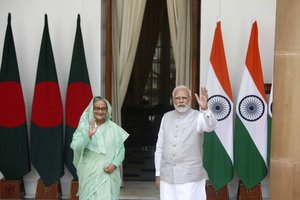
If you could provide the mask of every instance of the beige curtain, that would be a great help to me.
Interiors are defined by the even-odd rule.
[[[112,5],[112,53],[113,58],[112,79],[112,86],[113,90],[112,95],[112,104],[113,108],[112,117],[117,124],[121,125],[121,109],[124,99],[132,70],[137,47],[143,19],[144,9],[145,11],[146,0],[113,0]]]
[[[168,14],[170,30],[171,38],[176,68],[176,85],[183,84],[189,87],[191,86],[191,0],[167,0]]]

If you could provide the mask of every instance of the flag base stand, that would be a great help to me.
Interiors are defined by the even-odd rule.
[[[23,180],[9,180],[1,179],[0,182],[0,199],[24,199],[24,195],[25,193]]]
[[[206,187],[207,195],[207,200],[229,200],[229,197],[227,185],[226,185],[220,189],[221,190],[215,191],[215,190],[212,185],[213,184],[207,183]]]
[[[78,200],[79,198],[77,195],[78,189],[78,185],[79,187],[78,181],[72,180],[71,185],[69,196],[69,200]]]
[[[238,195],[237,199],[240,200],[254,200],[252,199],[258,200],[262,200],[261,185],[260,183],[251,188],[252,189],[247,190],[242,182],[240,180],[238,191]]]
[[[39,179],[38,182],[36,191],[36,195],[35,199],[50,199],[54,200],[57,199],[57,200],[61,199],[61,186],[59,181],[57,181],[51,185],[47,187],[46,187],[41,179]]]

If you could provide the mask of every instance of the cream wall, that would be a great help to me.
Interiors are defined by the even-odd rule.
[[[234,101],[236,101],[241,80],[242,72],[245,65],[245,61],[253,19],[256,19],[258,24],[259,44],[260,54],[264,79],[265,83],[272,83],[274,59],[275,26],[276,10],[276,0],[201,0],[201,27],[200,56],[200,84],[205,85],[207,80],[206,79],[213,37],[216,24],[218,17],[221,21],[222,33],[228,69],[233,93]],[[236,176],[229,186],[230,194],[231,197],[235,197],[237,192],[238,178]],[[262,183],[262,189],[263,197],[269,197],[269,178],[267,177]]]
[[[266,0],[262,1],[258,0],[202,0],[201,9],[201,40],[200,45],[201,51],[200,59],[201,85],[205,85],[206,81],[206,74],[209,63],[210,52],[217,18],[218,16],[220,18],[221,22],[222,33],[227,63],[234,99],[236,100],[237,95],[241,79],[242,71],[244,68],[245,61],[252,23],[252,19],[256,19],[258,24],[259,44],[262,67],[265,83],[271,83],[273,74],[274,54],[275,28],[276,0]]]
[[[0,61],[2,61],[2,53],[7,21],[8,12],[11,12],[12,17],[11,21],[19,68],[20,78],[21,79],[27,114],[28,127],[30,127],[31,109],[38,59],[44,25],[44,14],[47,13],[50,34],[62,99],[64,105],[73,48],[76,28],[77,14],[81,14],[81,25],[87,63],[92,90],[94,95],[102,94],[100,81],[101,71],[100,65],[104,63],[104,54],[101,50],[102,43],[101,38],[104,28],[101,32],[101,3],[104,0],[87,0],[89,1],[80,0],[0,0]],[[24,177],[26,197],[35,197],[36,181],[39,177],[34,168],[31,172]],[[63,197],[68,196],[71,176],[67,169],[65,169],[65,175],[61,178]],[[4,177],[0,172],[0,178]]]

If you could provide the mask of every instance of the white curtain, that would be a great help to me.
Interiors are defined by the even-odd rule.
[[[168,16],[170,29],[171,39],[173,50],[176,68],[176,85],[180,85],[182,84],[188,86],[186,87],[191,87],[191,0],[167,0]]]
[[[113,120],[118,124],[121,125],[121,110],[122,104],[124,100],[133,66],[134,61],[139,39],[143,18],[146,2],[146,0],[113,0],[112,3],[112,54],[113,58],[112,77],[112,105],[113,109],[112,116]]]

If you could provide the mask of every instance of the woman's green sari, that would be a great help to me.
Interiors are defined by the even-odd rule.
[[[71,146],[74,152],[74,156],[73,163],[76,168],[79,181],[78,195],[80,200],[118,200],[121,183],[121,179],[119,167],[124,159],[125,152],[124,143],[129,134],[116,124],[110,120],[111,116],[111,107],[109,103],[106,99],[102,99],[106,102],[107,108],[107,112],[104,123],[100,125],[95,134],[91,140],[88,136],[89,123],[94,119],[93,110],[93,99],[90,103],[81,116],[78,127],[74,133]],[[103,171],[108,164],[114,164],[117,168],[113,173],[109,174]]]

